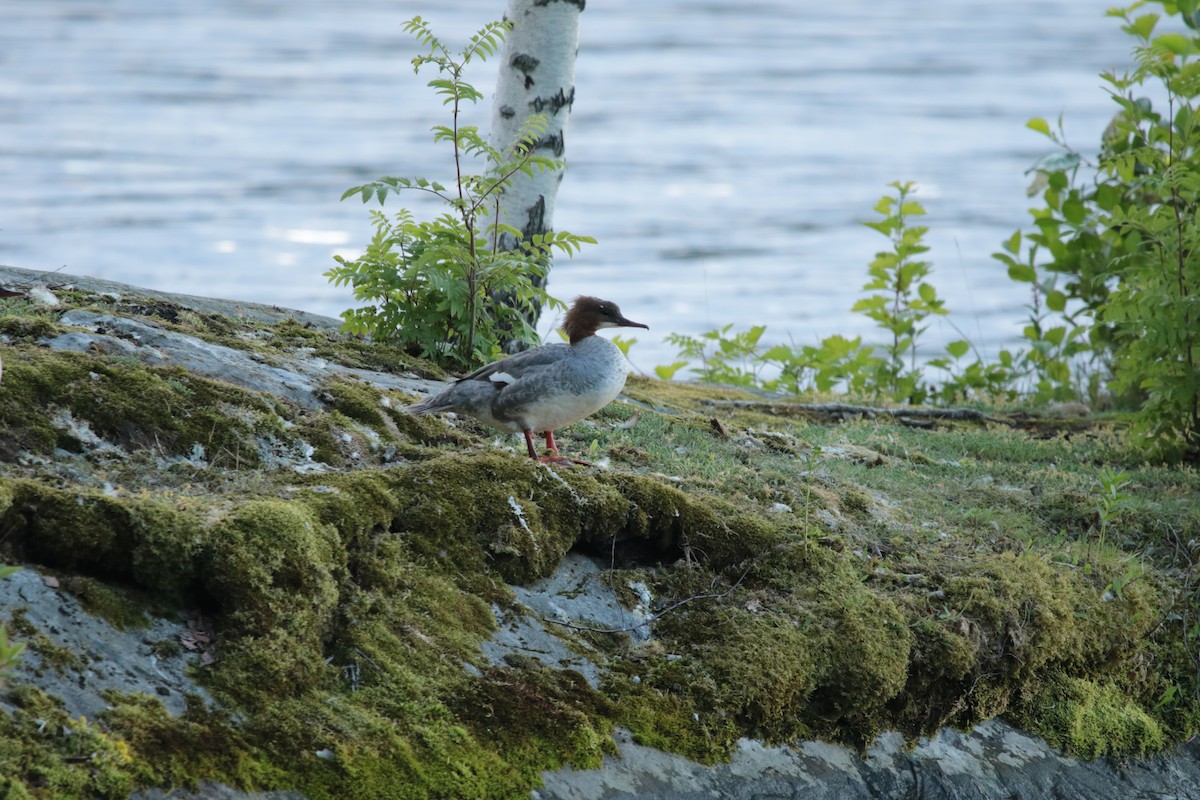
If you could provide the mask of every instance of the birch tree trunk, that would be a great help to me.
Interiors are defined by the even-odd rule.
[[[574,98],[574,69],[578,46],[579,22],[586,0],[508,0],[504,19],[514,21],[514,28],[507,37],[502,49],[498,79],[494,97],[489,143],[500,151],[510,148],[526,120],[533,114],[545,115],[548,127],[534,150],[556,159],[565,158],[565,130]],[[517,175],[500,200],[499,221],[520,230],[526,238],[552,230],[556,193],[563,174],[561,170],[536,171],[532,176]],[[500,250],[513,249],[512,237],[504,236],[496,243]]]

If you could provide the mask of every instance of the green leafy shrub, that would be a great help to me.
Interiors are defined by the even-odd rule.
[[[1060,222],[1055,217],[1063,205],[1060,194],[1066,180],[1063,172],[1055,172],[1049,178],[1050,185],[1045,190],[1047,209],[1033,211],[1035,219],[1039,220],[1038,229],[1028,235],[1029,244],[1022,261],[1022,233],[1017,230],[993,257],[1007,265],[1010,280],[1030,284],[1029,318],[1021,334],[1030,346],[1015,355],[1006,350],[1000,352],[1001,363],[1008,362],[1016,377],[1030,381],[1032,399],[1036,402],[1071,401],[1083,394],[1073,371],[1079,356],[1092,350],[1087,341],[1088,325],[1082,308],[1067,309],[1067,294],[1058,288],[1059,275],[1047,272],[1039,263],[1039,253],[1042,247],[1050,248]],[[1073,208],[1072,201],[1067,204],[1068,210]]]
[[[691,370],[700,380],[746,387],[763,386],[761,375],[764,369],[769,366],[769,361],[758,349],[758,342],[766,329],[765,325],[755,326],[745,331],[731,333],[731,324],[718,329],[707,331],[697,337],[679,334],[669,334],[665,340],[677,347],[679,356],[687,360],[656,368],[656,372],[662,379],[669,379],[681,368],[696,360],[700,364]]]
[[[1089,343],[1110,374],[1109,385],[1117,400],[1134,411],[1134,434],[1160,455],[1200,454],[1200,262],[1196,256],[1200,230],[1196,217],[1200,207],[1200,164],[1196,163],[1200,137],[1194,105],[1200,88],[1197,0],[1155,0],[1108,12],[1124,21],[1123,30],[1135,39],[1135,68],[1120,75],[1112,70],[1101,75],[1119,111],[1104,134],[1094,180],[1089,183],[1077,175],[1083,159],[1044,119],[1032,119],[1028,126],[1047,136],[1064,150],[1037,165],[1044,208],[1033,210],[1035,232],[1028,238],[1048,255],[1043,270],[1065,278],[1061,288],[1033,273],[1033,250],[1027,267],[1009,262],[1010,275],[1040,287],[1050,310],[1063,313],[1066,324],[1026,334],[1048,356],[1044,376],[1052,385],[1063,377],[1058,361],[1081,349],[1077,328],[1086,324]],[[1178,17],[1183,31],[1154,35],[1163,15],[1134,11],[1156,4],[1170,17]],[[1167,99],[1165,113],[1139,94],[1149,83]],[[1069,302],[1077,306],[1076,316],[1064,314]]]
[[[533,153],[546,127],[544,116],[531,116],[507,151],[491,146],[475,127],[459,123],[464,106],[478,102],[484,95],[462,78],[467,64],[494,55],[513,23],[491,22],[474,35],[462,50],[453,54],[418,16],[403,26],[429,51],[413,58],[414,72],[429,64],[437,69],[438,77],[428,83],[450,109],[451,124],[433,127],[434,140],[452,146],[454,179],[447,185],[423,178],[386,177],[345,191],[342,200],[359,195],[364,203],[376,198],[382,206],[390,193],[408,190],[430,193],[445,203],[446,211],[432,220],[417,221],[407,209],[390,216],[371,211],[375,232],[363,254],[355,260],[334,256],[339,265],[325,273],[335,285],[352,285],[355,298],[367,305],[342,312],[345,330],[407,345],[412,353],[449,367],[465,367],[497,357],[504,339],[529,345],[538,339],[531,322],[543,305],[563,306],[542,289],[553,251],[571,254],[594,239],[556,231],[525,239],[519,230],[496,222],[499,198],[516,175],[561,169],[562,162]],[[486,169],[477,175],[468,171],[472,161],[483,161]],[[498,247],[502,236],[517,243],[511,250]]]

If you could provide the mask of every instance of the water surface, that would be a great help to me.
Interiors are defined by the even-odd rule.
[[[989,255],[1027,219],[1026,168],[1052,148],[1023,124],[1030,116],[1064,117],[1071,142],[1091,153],[1115,107],[1100,85],[1099,71],[1128,62],[1129,41],[1100,0],[1011,0],[1002,4],[952,0],[843,0],[839,3],[596,0],[582,18],[576,101],[567,140],[570,169],[559,193],[556,227],[596,237],[600,243],[554,268],[550,289],[564,299],[585,292],[618,300],[629,316],[652,325],[632,353],[643,370],[674,359],[666,332],[696,333],[721,324],[768,324],[770,337],[807,344],[831,333],[870,333],[869,322],[849,313],[882,237],[861,225],[890,180],[917,180],[927,209],[936,284],[951,306],[956,325],[987,351],[1014,340],[1028,297]],[[419,13],[447,40],[456,43],[504,10],[500,0],[441,3],[297,0],[0,0],[0,264],[94,275],[167,291],[240,298],[334,315],[352,303],[348,289],[331,287],[323,276],[335,253],[352,255],[370,236],[366,210],[357,202],[338,202],[343,189],[385,174],[448,179],[447,152],[429,141],[428,128],[443,121],[440,105],[408,65],[414,51],[400,24]],[[470,77],[490,93],[495,67],[489,63]],[[958,336],[941,323],[931,330],[930,346]],[[475,122],[486,127],[489,109],[480,106]]]

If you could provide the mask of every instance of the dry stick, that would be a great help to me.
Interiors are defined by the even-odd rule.
[[[24,296],[24,292],[10,290],[6,288],[0,288],[0,296],[7,297]],[[40,276],[32,276],[21,283],[13,284],[19,287],[32,287],[40,278]],[[68,266],[64,264],[55,270],[47,271],[47,273],[52,275],[60,272]],[[52,288],[57,288],[67,284],[55,284]],[[47,289],[51,287],[47,283]]]
[[[859,414],[869,416],[880,415],[900,418],[911,417],[991,422],[1012,426],[1016,423],[991,416],[974,409],[885,408],[836,403],[821,403],[817,404],[759,401],[731,400],[703,400],[705,405],[747,408],[758,408],[781,409],[805,411],[828,415],[839,414]]]

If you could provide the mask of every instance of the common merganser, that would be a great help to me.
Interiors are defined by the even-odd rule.
[[[611,402],[623,389],[630,366],[622,351],[608,339],[595,335],[598,329],[616,327],[649,327],[625,318],[615,303],[584,295],[575,299],[562,325],[570,344],[554,343],[521,352],[485,366],[456,381],[452,386],[405,409],[412,414],[451,412],[470,415],[494,428],[511,433],[523,432],[530,458],[546,461],[579,461],[560,457],[552,432],[589,416]],[[533,441],[533,433],[543,433],[551,456],[539,459]]]

